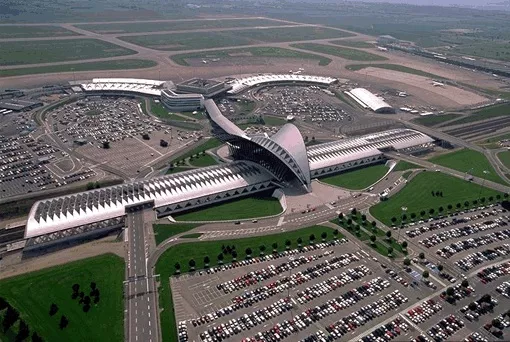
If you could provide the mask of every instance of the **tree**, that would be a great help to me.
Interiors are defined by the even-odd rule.
[[[233,261],[237,261],[237,251],[234,250],[231,252],[232,258]]]
[[[67,327],[69,323],[69,322],[66,316],[62,315],[59,323],[59,327],[61,330]]]
[[[401,218],[402,218],[402,222],[406,221],[407,219],[407,215],[405,214],[403,214]]]
[[[370,239],[372,243],[372,245],[375,245],[376,239],[377,239],[375,235],[371,235],[370,238]]]
[[[91,298],[89,296],[85,296],[83,302],[85,305],[90,305],[91,301]]]
[[[470,285],[469,284],[468,280],[464,279],[461,283],[461,285],[462,287],[466,288]]]
[[[394,251],[393,247],[390,246],[387,248],[388,256],[390,256],[390,258],[393,254],[393,249]]]
[[[181,266],[179,262],[176,262],[174,265],[175,269],[175,273],[178,274],[180,274],[181,270]]]
[[[210,260],[209,256],[206,255],[204,258],[204,267],[207,268],[209,267]]]
[[[103,149],[109,149],[110,147],[110,142],[108,141],[104,141],[102,144]]]
[[[480,200],[480,201],[482,204],[486,202],[486,198],[485,197],[481,197]]]
[[[310,244],[312,245],[314,244],[315,236],[314,234],[311,234],[309,237]]]
[[[365,214],[361,214],[363,215],[361,217],[362,221],[366,221],[367,218]]]
[[[339,213],[338,217],[339,221],[343,221],[344,217],[344,214],[343,213]]]
[[[335,238],[336,239],[337,239],[339,234],[339,230],[337,229],[336,228],[333,232],[333,234]]]
[[[223,263],[224,258],[224,254],[223,253],[219,253],[217,257],[218,263],[220,265],[224,264]]]
[[[397,220],[397,218],[396,217],[392,217],[391,220],[391,221],[394,226]]]
[[[451,211],[453,208],[452,204],[449,204],[447,205],[448,211]]]
[[[95,282],[91,282],[90,285],[90,287],[92,290],[96,289],[97,285]]]
[[[7,301],[2,297],[0,297],[0,311],[8,307],[9,305]]]
[[[478,199],[477,201],[476,199],[472,201],[474,207],[475,206],[478,204]]]
[[[18,333],[15,338],[15,341],[20,342],[28,338],[30,331],[29,333],[29,328],[28,326],[23,319],[20,319]]]
[[[406,257],[404,260],[404,262],[403,262],[405,266],[409,266],[411,265],[411,261],[410,259]]]
[[[478,305],[474,302],[471,302],[468,306],[468,308],[472,311],[476,310],[477,306]]]
[[[4,332],[8,332],[6,331],[17,321],[19,317],[19,313],[13,308],[9,305],[6,312],[2,323]]]
[[[190,259],[189,262],[190,271],[194,271],[195,269],[196,263],[194,259]]]
[[[419,253],[419,258],[422,260],[426,259],[425,258],[425,254],[422,252]]]
[[[455,292],[455,291],[452,287],[448,287],[446,290],[446,294],[449,296],[453,296]]]
[[[248,247],[247,249],[246,247],[245,253],[247,258],[250,258],[252,253],[252,249]]]
[[[50,306],[49,314],[50,316],[54,316],[58,311],[58,306],[56,304],[52,303]]]
[[[289,250],[291,245],[291,241],[288,239],[285,241],[286,249]]]
[[[407,249],[408,245],[407,241],[403,241],[402,244],[401,243],[403,249]]]
[[[327,237],[327,232],[322,232],[321,234],[322,242],[326,242],[325,241]]]
[[[442,264],[439,264],[437,267],[438,271],[441,272],[443,271],[444,267]]]
[[[348,228],[349,227],[351,227],[353,221],[350,217],[347,221]]]
[[[461,203],[457,203],[456,206],[457,209],[460,209],[462,207]]]
[[[377,226],[377,223],[375,220],[371,222],[371,225],[374,230]]]
[[[31,341],[34,342],[43,342],[43,339],[36,333],[38,332],[33,332],[33,333],[31,337]]]
[[[259,245],[260,255],[260,256],[264,256],[265,253],[264,253],[266,249],[266,246],[265,245],[261,245],[260,247]]]
[[[357,225],[353,228],[355,228],[355,234],[358,236],[360,236],[361,233],[361,229],[359,225]]]
[[[416,212],[415,214],[414,212],[410,214],[410,216],[413,222],[415,220],[417,215],[416,216]]]
[[[273,242],[275,243],[272,243],[273,253],[277,253],[277,250],[278,246],[277,242]]]
[[[496,195],[496,199],[498,202],[501,198],[501,195],[499,194]],[[505,196],[508,196],[508,194],[505,194]]]
[[[435,193],[432,189],[431,194],[434,198],[435,194]]]
[[[422,277],[426,279],[429,277],[429,273],[426,269],[424,272],[423,270]]]
[[[470,204],[469,201],[465,201],[464,204],[465,207],[468,208]]]
[[[444,209],[441,205],[438,210],[439,213],[441,214],[444,210]]]
[[[493,326],[498,327],[501,325],[501,321],[499,319],[495,318],[494,318],[491,323],[492,323]]]
[[[504,195],[503,195],[506,200],[509,196],[509,194],[508,193],[504,193]]]
[[[386,238],[389,242],[390,238],[391,240],[392,232],[388,230],[385,235],[386,235]]]
[[[300,249],[302,247],[302,243],[303,241],[301,237],[300,236],[297,240],[298,246]]]
[[[94,189],[94,183],[92,182],[88,182],[86,185],[86,190],[90,190]]]
[[[489,196],[488,200],[489,202],[493,202],[494,198],[493,196]]]
[[[432,216],[435,212],[436,211],[432,208],[430,209],[429,210],[429,215]]]
[[[94,299],[94,304],[97,304],[99,302],[100,298],[99,296],[95,296]]]
[[[423,210],[420,212],[420,216],[423,218],[424,217],[426,213],[425,210]]]
[[[358,215],[357,214],[357,209],[356,208],[352,208],[351,210],[351,214],[354,216]]]

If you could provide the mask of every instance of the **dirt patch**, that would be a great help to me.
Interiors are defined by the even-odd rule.
[[[482,103],[488,100],[488,99],[475,93],[449,85],[443,87],[439,86],[433,86],[432,80],[426,77],[400,72],[377,68],[370,67],[356,72],[358,73],[396,82],[407,84],[447,98],[453,102],[460,106],[468,106]],[[417,96],[420,94],[413,94],[411,91],[410,93]]]

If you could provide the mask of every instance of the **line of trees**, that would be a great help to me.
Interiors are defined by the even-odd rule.
[[[24,341],[29,338],[30,334],[30,330],[28,325],[20,316],[19,312],[8,303],[7,300],[0,296],[0,311],[5,311],[2,321],[2,327],[4,334],[13,327],[15,323],[19,321],[18,332],[15,337],[15,341],[18,342]],[[32,342],[43,342],[42,338],[34,331],[31,337]]]

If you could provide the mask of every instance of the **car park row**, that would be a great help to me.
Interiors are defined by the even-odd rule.
[[[464,271],[467,271],[487,261],[491,261],[501,256],[507,256],[510,252],[510,244],[503,244],[505,245],[495,247],[491,249],[488,249],[481,251],[473,253],[455,262],[455,265]]]
[[[432,299],[430,299],[422,304],[407,311],[406,316],[414,323],[418,324],[424,322],[442,310],[441,304],[437,302]]]
[[[436,254],[446,259],[447,259],[454,255],[470,249],[474,249],[483,246],[499,241],[503,241],[510,238],[510,229],[504,229],[506,230],[490,233],[482,236],[456,242],[437,250]]]
[[[358,342],[377,342],[390,341],[397,338],[401,335],[402,332],[406,332],[410,329],[407,323],[405,323],[401,318],[397,318],[392,321],[386,324],[382,325],[375,329],[368,335],[359,340]]]
[[[442,341],[446,340],[453,335],[459,330],[465,326],[464,322],[452,314],[439,321],[438,323],[427,331],[427,334],[435,341]]]

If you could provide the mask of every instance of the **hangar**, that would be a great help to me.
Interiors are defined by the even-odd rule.
[[[356,88],[352,90],[347,92],[346,93],[364,108],[368,108],[377,113],[394,113],[394,109],[387,103],[385,101],[368,90],[363,88]]]

